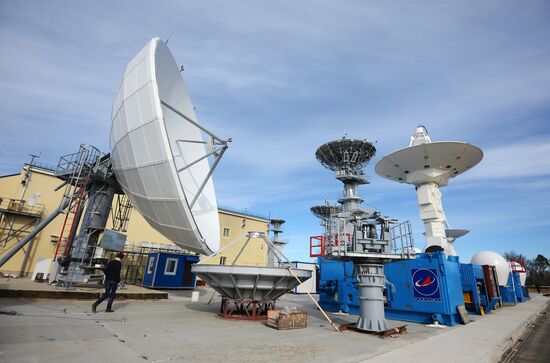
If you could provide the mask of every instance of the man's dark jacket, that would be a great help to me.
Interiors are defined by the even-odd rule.
[[[121,261],[115,259],[115,260],[110,261],[105,268],[104,272],[106,280],[113,281],[117,283],[121,282],[120,281],[121,263]]]

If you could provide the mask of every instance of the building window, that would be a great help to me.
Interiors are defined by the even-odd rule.
[[[229,237],[230,235],[230,229],[228,228],[224,228],[223,231],[223,237]]]
[[[167,275],[176,275],[177,267],[178,263],[178,259],[176,258],[167,258],[165,268],[164,274]]]
[[[152,274],[154,269],[155,256],[151,256],[149,260],[149,263],[147,269],[147,274]]]
[[[226,257],[225,256],[221,256],[220,259],[220,263],[218,264],[222,265],[225,265],[226,261]]]

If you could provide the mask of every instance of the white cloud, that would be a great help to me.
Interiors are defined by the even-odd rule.
[[[460,178],[464,181],[488,180],[500,181],[504,184],[508,184],[510,179],[515,178],[530,178],[550,175],[550,139],[538,140],[527,141],[490,148],[484,151],[484,157],[480,164],[469,171]],[[531,184],[533,186],[537,187],[539,183]]]
[[[348,2],[340,5],[330,1],[260,3],[232,1],[190,2],[111,2],[99,7],[94,2],[1,2],[0,7],[0,92],[3,96],[0,106],[0,173],[15,172],[30,152],[44,149],[43,161],[55,161],[58,156],[72,151],[81,141],[107,149],[111,101],[127,61],[153,36],[165,37],[174,32],[169,44],[178,62],[187,66],[183,74],[201,122],[220,136],[235,138],[215,176],[220,202],[237,207],[250,206],[295,216],[297,222],[289,224],[289,235],[301,235],[300,221],[311,223],[308,206],[328,197],[335,201],[341,192],[341,185],[313,158],[316,147],[347,132],[350,137],[378,140],[378,157],[407,145],[409,136],[417,123],[425,123],[435,140],[463,140],[480,146],[486,153],[481,164],[451,183],[446,192],[450,211],[472,207],[464,200],[453,197],[466,191],[472,196],[487,195],[503,201],[498,208],[511,211],[519,203],[509,196],[514,191],[516,199],[532,201],[539,194],[547,195],[549,128],[550,51],[548,14],[546,2],[513,3],[491,2],[464,4],[444,0],[431,4],[403,2]],[[367,202],[401,217],[417,218],[413,188],[386,181],[373,174],[374,161],[367,171],[372,175],[372,185],[361,189]]]

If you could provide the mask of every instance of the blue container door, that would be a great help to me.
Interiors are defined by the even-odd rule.
[[[143,286],[147,286],[150,287],[154,286],[155,273],[159,258],[158,259],[159,255],[158,253],[152,253],[148,255],[148,256],[145,268],[145,271],[142,283]]]

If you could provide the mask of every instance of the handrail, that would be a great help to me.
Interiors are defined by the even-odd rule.
[[[236,214],[240,214],[240,215],[252,217],[266,220],[270,220],[270,217],[266,215],[254,212],[250,212],[250,211],[227,207],[226,206],[218,205],[218,210]]]
[[[0,210],[17,213],[28,214],[39,216],[42,214],[45,208],[45,204],[40,203],[36,203],[32,205],[28,204],[27,201],[20,199],[8,198],[0,196]]]

